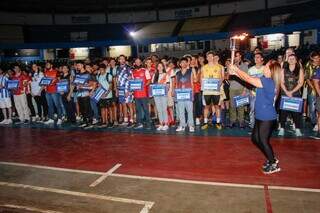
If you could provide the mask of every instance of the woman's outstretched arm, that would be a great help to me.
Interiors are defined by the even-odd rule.
[[[253,77],[249,75],[245,72],[241,70],[236,66],[234,65],[230,65],[229,70],[229,72],[231,75],[235,75],[242,79],[244,81],[258,88],[262,88],[263,87],[260,78]]]

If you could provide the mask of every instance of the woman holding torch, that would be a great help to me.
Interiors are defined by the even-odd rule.
[[[270,137],[271,137],[274,125],[276,122],[277,116],[274,104],[275,97],[276,87],[275,83],[273,79],[273,65],[269,62],[264,68],[262,77],[254,77],[250,76],[245,72],[241,70],[235,65],[230,65],[229,70],[230,74],[238,76],[238,77],[257,88],[256,97],[255,122],[251,138],[252,142],[257,146],[267,159],[262,168],[265,174],[270,174],[281,171],[278,162],[274,155],[273,149],[270,143]]]

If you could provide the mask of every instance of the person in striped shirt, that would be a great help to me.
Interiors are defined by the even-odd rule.
[[[7,85],[8,78],[3,70],[0,67],[0,107],[2,111],[4,118],[4,120],[0,122],[0,124],[11,124],[12,122],[11,116],[12,114],[12,108],[11,110],[12,105],[11,101],[10,94],[9,90],[6,87],[6,83]]]

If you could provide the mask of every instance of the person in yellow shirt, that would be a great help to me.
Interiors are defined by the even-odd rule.
[[[220,101],[221,90],[220,92],[222,82],[224,78],[224,68],[223,66],[219,64],[219,56],[213,52],[209,51],[206,55],[208,63],[201,68],[201,80],[203,93],[205,102],[204,117],[204,124],[202,127],[203,131],[204,130],[208,128],[208,119],[209,111],[210,107],[212,109],[212,113],[216,113],[217,121],[216,126],[217,130],[222,128],[221,124],[220,109],[219,103]],[[217,89],[215,89],[207,88],[213,86],[205,85],[203,80],[207,80],[210,79],[214,79],[219,80],[219,84]]]

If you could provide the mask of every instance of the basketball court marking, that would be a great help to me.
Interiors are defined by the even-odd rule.
[[[53,193],[82,197],[89,198],[111,201],[124,203],[131,204],[143,205],[144,206],[140,213],[148,213],[154,204],[154,202],[148,201],[137,200],[125,198],[116,197],[110,196],[100,195],[88,193],[71,191],[67,190],[51,188],[29,185],[13,183],[5,182],[0,182],[0,186],[12,187],[17,188],[29,189],[37,191]]]
[[[200,181],[180,179],[168,178],[150,177],[146,176],[130,175],[113,173],[109,176],[114,177],[119,177],[135,179],[150,180],[168,182],[182,183],[189,184],[205,185],[216,186],[237,187],[240,188],[249,188],[264,189],[264,185],[239,184],[235,183],[214,182],[208,181]],[[55,167],[44,166],[29,164],[18,163],[8,162],[0,162],[0,165],[7,165],[34,168],[44,169],[56,171],[61,171],[79,173],[88,174],[103,175],[106,173],[100,172],[91,171],[72,169],[67,169]],[[279,186],[268,186],[269,189],[280,190],[292,191],[311,192],[320,193],[320,189],[308,188],[291,187]]]
[[[116,170],[121,166],[121,164],[117,164],[109,170],[100,177],[95,181],[91,184],[90,183],[90,187],[94,187],[101,183],[103,181],[109,176]]]
[[[49,210],[45,210],[37,208],[26,206],[17,205],[7,204],[2,204],[4,205],[0,205],[0,207],[2,207],[14,209],[18,209],[23,210],[36,212],[43,213],[61,213],[63,212]]]

